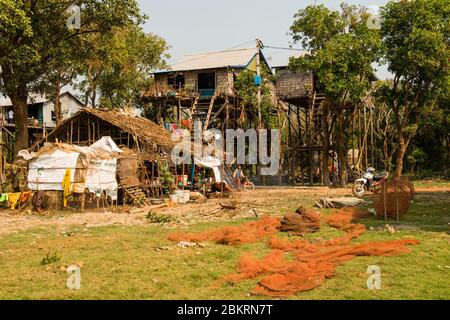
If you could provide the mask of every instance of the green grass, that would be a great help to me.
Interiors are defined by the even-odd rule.
[[[173,231],[155,224],[145,227],[111,226],[88,229],[73,227],[69,236],[50,228],[36,229],[0,237],[0,299],[266,299],[248,294],[255,286],[257,279],[215,287],[211,286],[215,280],[236,270],[236,264],[242,252],[251,252],[260,257],[269,252],[265,242],[231,247],[208,243],[205,248],[180,248],[167,240],[167,235]],[[400,229],[392,235],[383,230],[385,222],[372,218],[360,220],[370,229],[356,241],[376,241],[415,238],[422,244],[412,247],[412,254],[393,257],[358,257],[338,267],[337,275],[316,289],[294,295],[290,299],[450,299],[450,200],[447,193],[439,194],[420,194],[408,213],[400,223],[388,222]],[[81,276],[81,289],[76,292],[66,288],[67,274],[59,267],[82,261]],[[379,265],[382,273],[382,290],[368,290],[366,286],[367,275],[366,270],[369,265]],[[325,225],[319,233],[308,235],[308,238],[334,238],[342,233]],[[199,231],[231,224],[228,222],[196,224],[188,231]],[[61,256],[61,260],[49,265],[40,265],[47,252],[55,251]],[[283,205],[295,209],[299,203],[293,201]],[[238,225],[252,219],[243,219],[232,223]],[[169,250],[156,251],[155,247],[169,247]]]
[[[423,180],[424,179],[420,180],[414,181],[414,185],[417,187],[443,187],[450,188],[450,183],[448,180],[442,179],[427,179]]]

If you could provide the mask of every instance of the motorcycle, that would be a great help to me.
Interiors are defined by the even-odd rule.
[[[373,192],[374,188],[378,185],[382,183],[388,178],[389,174],[388,172],[374,172],[377,171],[373,168],[368,168],[366,172],[362,176],[361,178],[355,180],[354,185],[352,190],[354,195],[357,197],[361,197],[365,195],[367,191]]]

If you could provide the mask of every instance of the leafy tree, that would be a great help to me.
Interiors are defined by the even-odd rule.
[[[166,52],[168,48],[165,40],[154,34],[146,34],[141,27],[135,25],[125,28],[115,28],[111,32],[91,37],[90,44],[86,46],[89,55],[82,70],[83,79],[79,87],[89,99],[92,106],[96,105],[98,94],[103,107],[114,108],[134,105],[138,102],[139,94],[143,88],[148,87],[152,80],[151,73],[156,69],[165,68],[165,58],[169,57]]]
[[[448,129],[450,126],[450,111],[449,100],[444,100],[440,99],[435,105],[425,108],[424,112],[426,116],[421,117],[418,127],[417,133],[412,140],[408,149],[413,155],[413,161],[416,166],[416,173],[421,173],[418,171],[438,172],[445,173],[450,162],[450,133]],[[423,155],[417,156],[418,149],[427,155],[424,157]],[[412,169],[413,165],[407,155],[409,167]]]
[[[142,19],[136,0],[20,0],[0,0],[0,92],[9,96],[13,104],[16,124],[16,135],[15,152],[28,147],[29,142],[27,124],[27,98],[30,92],[38,91],[43,85],[42,81],[52,77],[48,77],[48,72],[54,72],[55,65],[63,66],[69,54],[75,48],[80,48],[82,39],[86,35],[104,33],[115,27],[130,25],[137,23]],[[67,22],[69,15],[67,10],[73,3],[81,6],[81,25],[79,29],[69,29]]]
[[[335,120],[334,128],[339,164],[339,181],[341,186],[347,186],[347,171],[346,167],[347,155],[348,128],[354,114],[353,109],[361,103],[371,87],[371,82],[375,79],[372,63],[378,60],[381,43],[378,31],[368,27],[369,13],[364,7],[342,4],[340,11],[333,11],[322,5],[311,5],[299,11],[295,16],[295,20],[290,29],[294,42],[300,42],[309,53],[301,57],[290,59],[289,66],[291,70],[313,71],[317,78],[317,90],[325,95],[327,102],[323,104],[323,123],[327,123],[331,113]],[[328,155],[330,136],[328,126],[324,125],[323,144],[324,154]],[[324,171],[324,183],[329,185],[328,158],[324,156],[322,167]]]
[[[382,87],[379,92],[388,106],[392,108],[395,119],[395,127],[399,145],[397,150],[394,176],[399,177],[403,171],[403,162],[408,146],[417,132],[420,121],[427,116],[429,108],[434,108],[438,99],[448,97],[450,85],[449,68],[449,53],[448,44],[450,37],[450,27],[448,19],[450,11],[450,3],[445,0],[401,0],[390,2],[381,9],[381,33],[384,46],[384,60],[388,64],[389,70],[394,75],[393,82]]]
[[[377,140],[377,144],[381,144],[380,148],[382,151],[383,160],[384,170],[390,173],[392,165],[392,158],[398,148],[398,144],[396,140],[394,120],[392,109],[390,108],[384,103],[375,99],[374,108],[374,119],[375,127],[374,134]],[[371,148],[375,148],[376,146],[372,145]]]
[[[256,123],[258,112],[257,108],[258,104],[257,94],[258,88],[255,84],[255,72],[251,70],[245,70],[237,76],[235,83],[235,87],[237,94],[241,100],[241,104],[245,108],[243,109],[244,121],[247,117],[245,111],[249,111],[250,119]],[[273,80],[266,68],[262,68],[262,72],[261,72],[263,80],[261,86],[261,110],[263,121],[268,128],[271,121],[271,114],[273,109],[273,105],[270,85]]]

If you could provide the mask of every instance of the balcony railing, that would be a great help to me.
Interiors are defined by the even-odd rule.
[[[199,89],[199,94],[200,98],[209,98],[214,96],[215,90],[216,89]]]
[[[27,123],[27,127],[30,128],[43,128],[44,126],[44,124],[42,120],[40,121],[30,121],[30,119]],[[10,120],[11,119],[7,119],[5,120],[0,120],[2,124],[2,125],[6,126],[11,127],[15,126],[15,121],[14,119]]]

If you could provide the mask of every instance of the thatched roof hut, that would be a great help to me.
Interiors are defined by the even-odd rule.
[[[71,117],[65,120],[59,125],[47,136],[46,141],[55,142],[62,142],[84,146],[90,145],[104,136],[110,136],[118,146],[124,146],[135,151],[142,159],[152,161],[167,157],[170,153],[174,145],[169,132],[160,126],[146,118],[128,115],[117,111],[88,108],[84,108]]]

